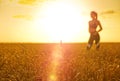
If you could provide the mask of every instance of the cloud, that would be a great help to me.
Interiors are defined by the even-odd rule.
[[[46,1],[44,0],[18,0],[19,5],[20,4],[29,5],[34,5],[36,3]]]
[[[23,19],[28,20],[33,20],[33,17],[30,15],[14,15],[13,18]]]
[[[110,10],[104,11],[100,13],[101,17],[105,18],[103,19],[107,19],[110,18],[108,19],[112,18],[112,15],[116,16],[114,15],[120,15],[120,10],[118,9],[114,10]]]
[[[11,2],[14,0],[9,0]]]
[[[27,4],[31,5],[35,3],[37,1],[35,0],[19,0],[18,3],[21,4]]]
[[[105,11],[101,13],[101,15],[108,14],[113,14],[117,12],[118,11],[111,10],[107,10],[109,11]]]

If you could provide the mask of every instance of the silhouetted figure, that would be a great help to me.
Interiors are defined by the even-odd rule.
[[[92,11],[90,15],[91,15],[92,20],[89,21],[89,29],[90,37],[88,41],[87,49],[89,50],[92,46],[94,41],[95,41],[96,47],[96,49],[99,49],[100,45],[99,41],[100,43],[100,37],[99,33],[102,29],[101,23],[100,22],[97,18],[97,13],[94,11]],[[99,28],[99,30],[95,30],[97,29],[98,26]]]

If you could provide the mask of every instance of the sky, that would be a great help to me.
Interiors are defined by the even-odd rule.
[[[0,0],[0,42],[43,42],[41,43],[48,42],[60,42],[61,40],[64,42],[87,42],[89,38],[88,25],[88,21],[91,20],[90,16],[90,12],[95,10],[98,14],[98,18],[102,25],[103,29],[100,33],[101,38],[101,42],[120,42],[120,0]]]

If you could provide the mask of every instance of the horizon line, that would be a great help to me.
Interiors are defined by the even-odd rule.
[[[18,43],[23,44],[31,44],[29,43],[34,44],[58,44],[62,43],[63,44],[68,44],[66,43],[70,44],[68,43],[72,44],[85,43],[89,43],[87,42],[0,42],[0,44],[11,44],[9,43],[13,44],[12,43],[14,44]],[[120,43],[120,42],[99,42],[102,43]]]

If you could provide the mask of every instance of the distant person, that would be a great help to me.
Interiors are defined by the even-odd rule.
[[[99,49],[100,45],[100,37],[99,33],[102,29],[101,23],[100,22],[97,18],[97,13],[94,11],[92,11],[90,15],[91,15],[92,20],[89,21],[89,29],[90,37],[88,41],[87,50],[89,50],[92,46],[94,41],[95,41],[96,47],[96,49]],[[97,28],[97,27],[99,27],[98,31]]]

